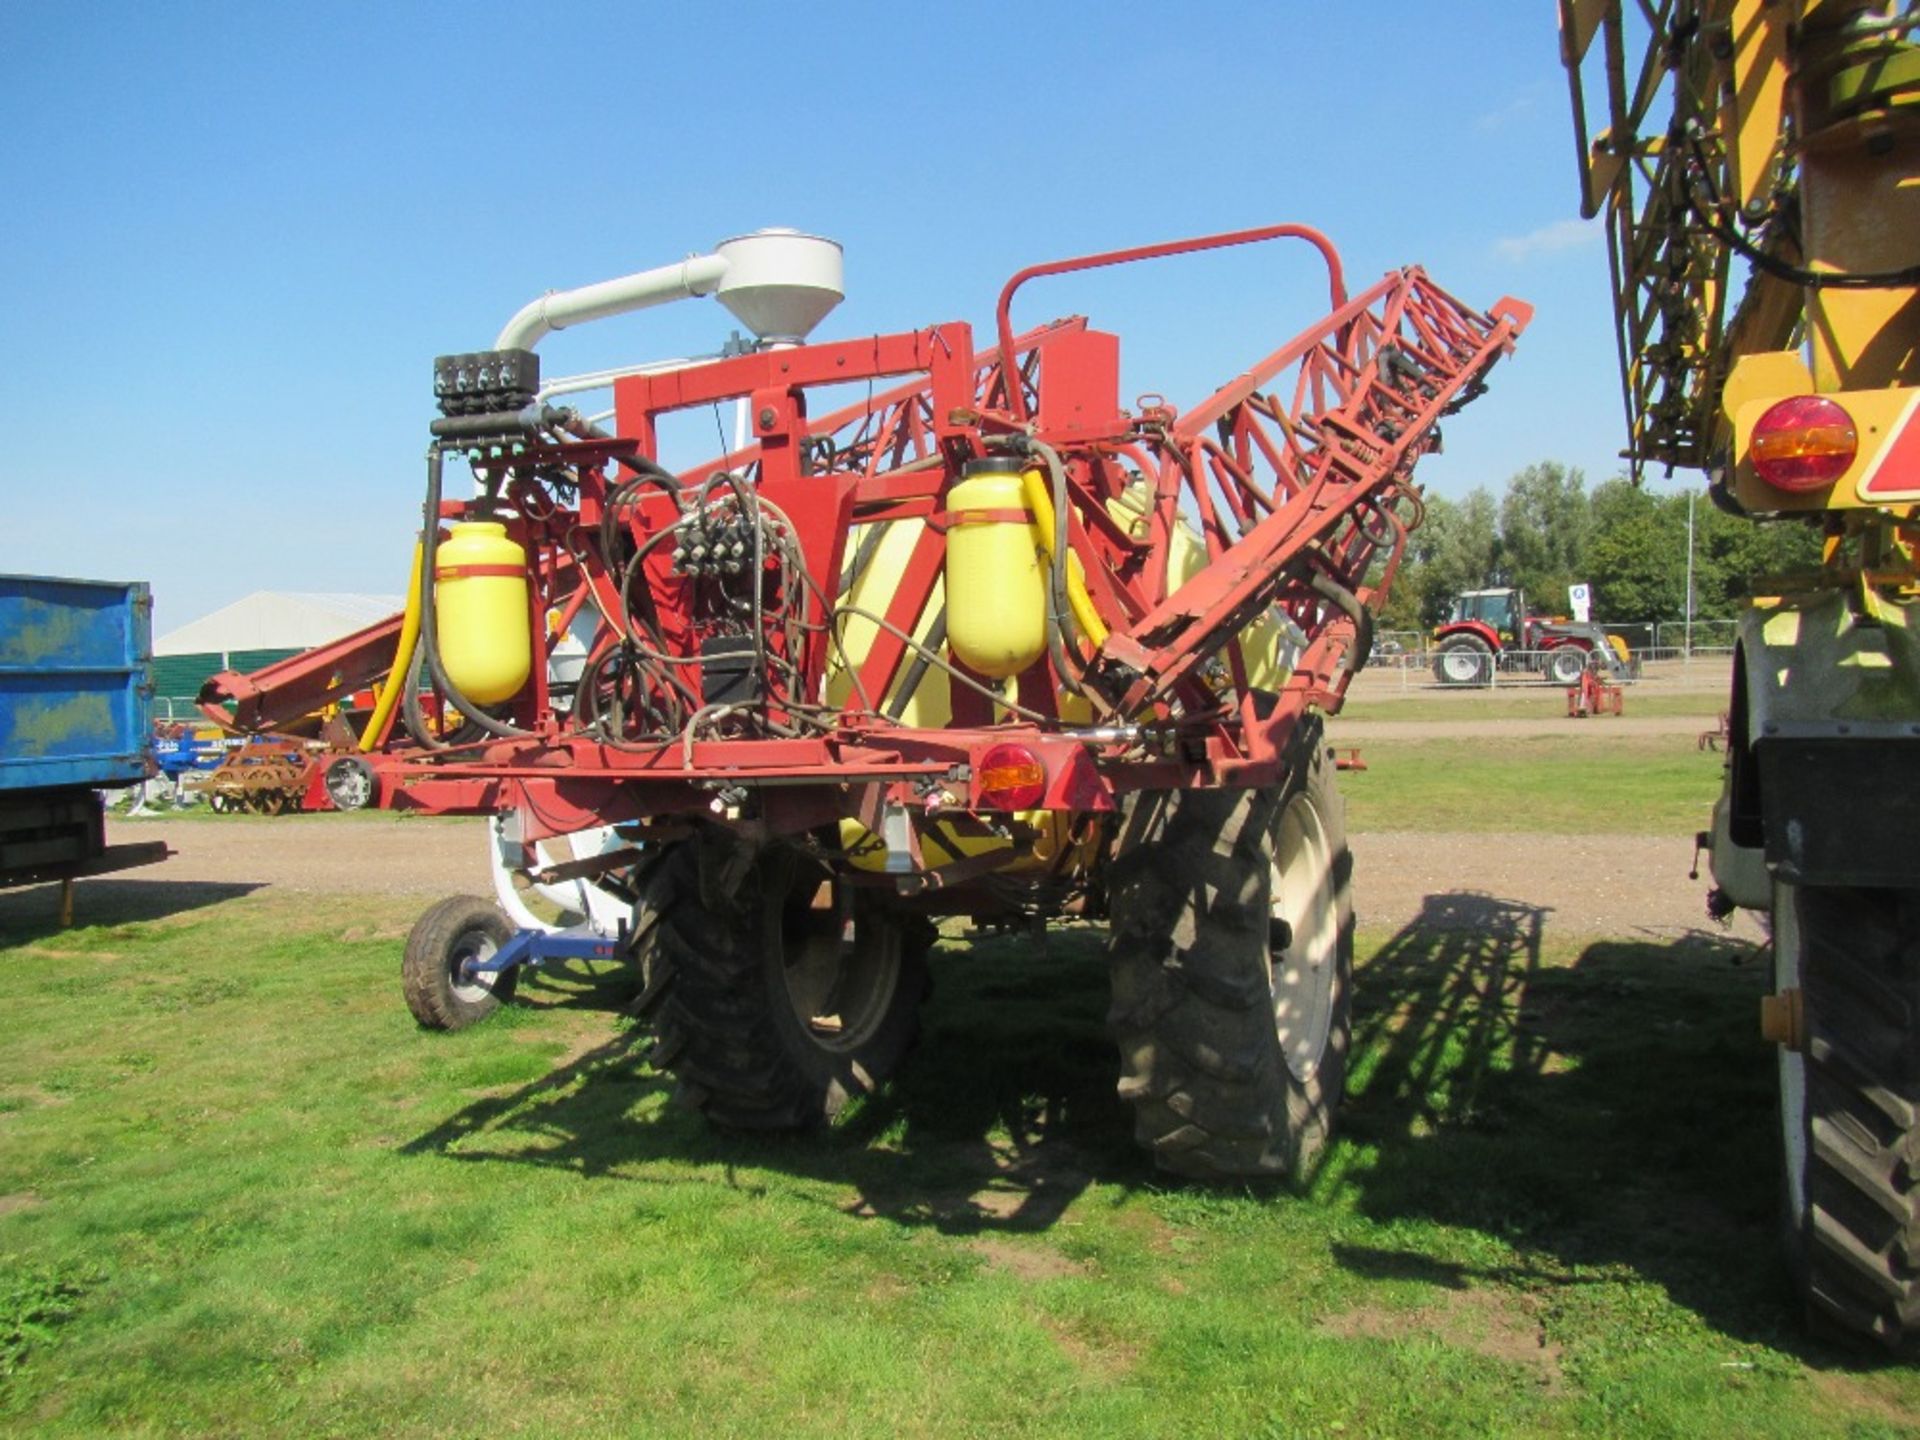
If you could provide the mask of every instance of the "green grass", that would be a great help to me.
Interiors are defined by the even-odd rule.
[[[0,902],[0,1427],[45,1435],[155,1434],[1168,1435],[1897,1436],[1920,1410],[1920,1375],[1859,1367],[1801,1341],[1772,1246],[1768,1059],[1751,1026],[1758,969],[1718,939],[1569,946],[1542,940],[1538,911],[1443,896],[1403,932],[1366,936],[1346,1132],[1307,1195],[1188,1188],[1158,1181],[1130,1144],[1100,1018],[1106,1000],[1097,932],[942,946],[924,1043],[896,1084],[829,1136],[756,1142],[717,1136],[674,1108],[624,1019],[619,975],[568,973],[475,1030],[450,1036],[418,1031],[398,998],[398,954],[411,903],[252,896],[193,908],[160,880],[126,885],[114,921],[62,933],[43,924],[45,893]]]
[[[1641,736],[1624,733],[1597,744],[1575,736],[1502,737],[1485,740],[1367,740],[1359,746],[1366,769],[1344,772],[1340,786],[1348,802],[1350,828],[1359,834],[1369,831],[1690,834],[1704,826],[1719,788],[1723,756],[1702,749],[1687,735]]]

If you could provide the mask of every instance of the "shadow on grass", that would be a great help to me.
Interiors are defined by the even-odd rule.
[[[74,929],[152,921],[207,907],[251,893],[262,887],[253,883],[86,878],[76,881],[74,899]],[[0,944],[26,944],[48,939],[66,932],[59,922],[59,884],[45,884],[0,892]]]
[[[831,1131],[800,1136],[748,1137],[713,1131],[692,1115],[659,1105],[672,1083],[645,1066],[645,1029],[628,1028],[549,1074],[513,1091],[476,1100],[403,1148],[466,1161],[523,1163],[563,1168],[590,1176],[644,1179],[639,1168],[655,1160],[724,1167],[731,1184],[744,1169],[767,1169],[851,1186],[846,1213],[957,1233],[1045,1230],[1092,1183],[1135,1185],[1151,1179],[1151,1166],[1128,1142],[1129,1118],[1114,1092],[1117,1059],[1103,1029],[1107,986],[1102,930],[1064,926],[1042,945],[997,938],[940,945],[934,956],[935,992],[923,1011],[922,1042],[891,1086],[851,1108]],[[625,993],[597,979],[554,972],[527,996],[532,1005],[619,1007]],[[659,1113],[638,1121],[631,1112],[648,1101]]]
[[[1791,1345],[1798,1329],[1775,1248],[1771,1059],[1752,1022],[1762,966],[1738,966],[1746,947],[1706,932],[1661,942],[1595,941],[1570,963],[1542,958],[1549,911],[1480,894],[1431,895],[1417,917],[1361,963],[1357,984],[1351,1091],[1338,1141],[1313,1189],[1377,1222],[1430,1221],[1493,1237],[1518,1258],[1489,1271],[1388,1248],[1335,1245],[1335,1255],[1354,1272],[1458,1287],[1483,1279],[1530,1288],[1646,1280],[1726,1335]],[[846,1212],[956,1233],[1045,1230],[1092,1184],[1130,1189],[1164,1183],[1130,1141],[1130,1116],[1113,1091],[1118,1066],[1103,1024],[1107,987],[1101,930],[1073,925],[1054,932],[1044,948],[1000,938],[939,947],[922,1044],[894,1083],[826,1134],[768,1138],[723,1135],[663,1103],[670,1082],[644,1065],[645,1031],[629,1028],[536,1082],[470,1103],[406,1147],[471,1162],[532,1164],[645,1182],[650,1161],[721,1168],[729,1184],[754,1185],[745,1172],[767,1170],[850,1186]],[[548,1002],[614,1008],[617,1000],[590,992]]]
[[[1346,1191],[1369,1219],[1432,1221],[1497,1237],[1521,1257],[1490,1272],[1436,1261],[1416,1252],[1336,1246],[1337,1258],[1358,1274],[1460,1286],[1477,1277],[1537,1290],[1570,1284],[1649,1280],[1720,1333],[1751,1341],[1799,1347],[1797,1317],[1775,1241],[1777,1188],[1772,1056],[1757,1033],[1755,1000],[1766,981],[1749,948],[1718,934],[1696,932],[1668,941],[1606,940],[1587,945],[1570,965],[1541,963],[1545,911],[1483,895],[1428,896],[1424,909],[1365,965],[1356,992],[1354,1085],[1345,1114],[1346,1142],[1321,1180],[1324,1191]]]

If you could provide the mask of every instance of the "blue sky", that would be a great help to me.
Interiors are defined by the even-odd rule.
[[[984,327],[1005,276],[1034,260],[1287,219],[1320,226],[1340,245],[1356,286],[1412,262],[1476,305],[1515,293],[1540,311],[1520,350],[1418,474],[1435,492],[1454,495],[1547,457],[1610,476],[1622,440],[1603,243],[1577,216],[1573,152],[1551,0],[1309,4],[600,4],[66,5],[0,0],[0,321],[14,422],[0,456],[0,571],[151,579],[162,631],[257,588],[398,591],[415,529],[434,354],[486,345],[510,313],[538,293],[663,264],[760,225],[798,225],[844,243],[849,298],[816,332],[823,339],[967,318]],[[1126,387],[1190,403],[1319,315],[1311,255],[1266,248],[1037,285],[1022,295],[1018,321],[1078,311],[1122,335]],[[734,326],[713,301],[695,301],[555,335],[541,346],[548,374],[714,349]]]

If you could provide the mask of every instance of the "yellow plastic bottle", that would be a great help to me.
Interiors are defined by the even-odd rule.
[[[532,643],[525,550],[507,536],[504,524],[489,521],[457,523],[437,549],[435,561],[435,640],[446,678],[466,699],[477,705],[494,705],[510,699],[527,683],[532,667]]]
[[[999,679],[1019,674],[1040,658],[1046,647],[1046,610],[1045,583],[1027,510],[1019,463],[987,458],[969,463],[947,497],[951,518],[946,538],[945,574],[948,610],[948,644],[955,655],[982,676]]]

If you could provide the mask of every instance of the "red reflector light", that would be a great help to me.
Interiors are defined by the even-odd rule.
[[[1750,455],[1756,475],[1777,489],[1795,493],[1814,491],[1829,485],[1849,469],[1857,455],[1858,435],[1852,419],[1839,404],[1819,396],[1798,396],[1776,403],[1763,413],[1752,432]]]
[[[976,766],[978,805],[983,808],[1002,810],[1019,810],[1032,808],[1039,804],[1045,793],[1047,773],[1042,761],[1025,746],[1009,743],[993,745],[981,756]]]

